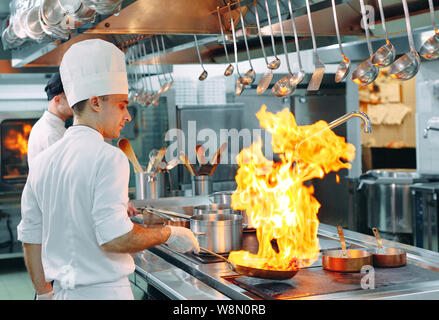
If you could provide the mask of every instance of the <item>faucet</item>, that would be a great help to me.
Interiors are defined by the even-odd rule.
[[[297,150],[305,141],[306,141],[316,135],[326,130],[335,128],[345,122],[349,119],[353,117],[358,117],[362,119],[364,123],[364,132],[368,133],[372,132],[372,129],[370,120],[368,116],[364,112],[358,111],[353,111],[335,120],[328,124],[328,127],[324,128],[324,129],[313,134],[300,142],[296,147]]]
[[[423,137],[426,138],[427,138],[428,134],[428,131],[431,130],[439,131],[439,128],[431,127],[429,126],[425,128],[424,131]]]
[[[364,132],[367,133],[371,133],[372,131],[371,123],[369,117],[364,112],[358,111],[353,111],[329,123],[328,128],[332,129],[340,125],[345,122],[349,119],[353,117],[358,117],[362,119],[364,123]]]

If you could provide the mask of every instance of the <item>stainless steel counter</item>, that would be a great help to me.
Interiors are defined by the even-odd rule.
[[[134,281],[138,287],[147,292],[151,287],[159,291],[169,299],[194,299],[205,300],[210,299],[221,300],[234,299],[245,300],[262,299],[260,295],[255,294],[239,285],[236,280],[241,276],[230,270],[225,262],[201,263],[187,255],[178,253],[171,250],[166,246],[162,245],[138,253],[135,257],[136,268]],[[407,251],[407,266],[430,273],[429,281],[414,281],[414,279],[399,279],[396,284],[384,285],[375,289],[362,289],[358,287],[354,290],[346,290],[341,292],[307,295],[299,297],[299,299],[439,299],[439,253],[434,252],[399,243],[383,240],[383,245],[401,248]],[[376,248],[376,242],[374,237],[346,230],[344,234],[347,242],[351,247],[364,248]],[[335,227],[324,224],[320,224],[318,231],[321,249],[327,249],[333,247],[334,243],[338,243],[338,235]],[[322,273],[321,258],[309,270],[316,271]],[[336,282],[343,280],[344,274],[338,274]],[[386,272],[397,272],[398,267]],[[355,277],[367,276],[363,274]]]

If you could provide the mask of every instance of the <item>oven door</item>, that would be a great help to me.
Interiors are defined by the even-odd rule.
[[[27,154],[27,143],[32,127],[45,111],[40,111],[0,112],[0,188],[0,194],[5,193],[21,193],[27,178],[28,171]]]

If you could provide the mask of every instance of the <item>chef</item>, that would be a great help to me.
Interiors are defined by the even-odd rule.
[[[59,72],[56,72],[51,78],[46,85],[45,90],[49,103],[48,110],[46,110],[40,119],[33,125],[28,142],[28,163],[31,163],[36,155],[63,137],[65,130],[65,121],[73,116],[73,111],[69,106],[64,91]]]
[[[159,244],[166,244],[171,248],[180,252],[199,251],[199,246],[193,233],[188,228],[178,227],[147,228],[132,223],[127,214],[129,171],[128,160],[122,151],[105,142],[104,138],[117,139],[123,126],[132,119],[127,109],[128,99],[128,85],[124,53],[111,43],[98,39],[92,39],[73,44],[64,55],[60,67],[61,77],[67,99],[74,112],[74,121],[62,138],[36,157],[30,166],[28,178],[22,194],[21,207],[22,219],[18,227],[18,238],[23,244],[25,257],[28,261],[30,274],[39,298],[72,299],[133,299],[128,276],[135,270],[131,254]],[[28,246],[40,247],[40,254],[26,252]],[[31,266],[42,262],[42,271]],[[49,281],[54,281],[53,288]]]

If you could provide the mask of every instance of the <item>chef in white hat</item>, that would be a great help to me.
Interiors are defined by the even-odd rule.
[[[40,119],[33,125],[28,142],[28,163],[31,163],[34,157],[61,138],[65,132],[65,121],[69,118],[73,117],[73,112],[67,102],[59,72],[55,72],[49,80],[45,89],[49,103],[48,110],[46,110]]]
[[[69,105],[74,109],[74,124],[66,130],[63,138],[38,155],[31,164],[27,181],[23,191],[21,203],[22,219],[18,227],[18,239],[23,242],[25,262],[40,299],[133,299],[128,277],[136,268],[130,254],[163,243],[180,252],[199,251],[199,245],[190,229],[179,227],[147,228],[132,223],[127,214],[129,171],[128,159],[121,150],[105,142],[103,138],[118,138],[125,123],[131,120],[127,107],[128,101],[128,83],[123,52],[111,43],[97,39],[75,43],[65,54],[60,65],[60,73]]]

